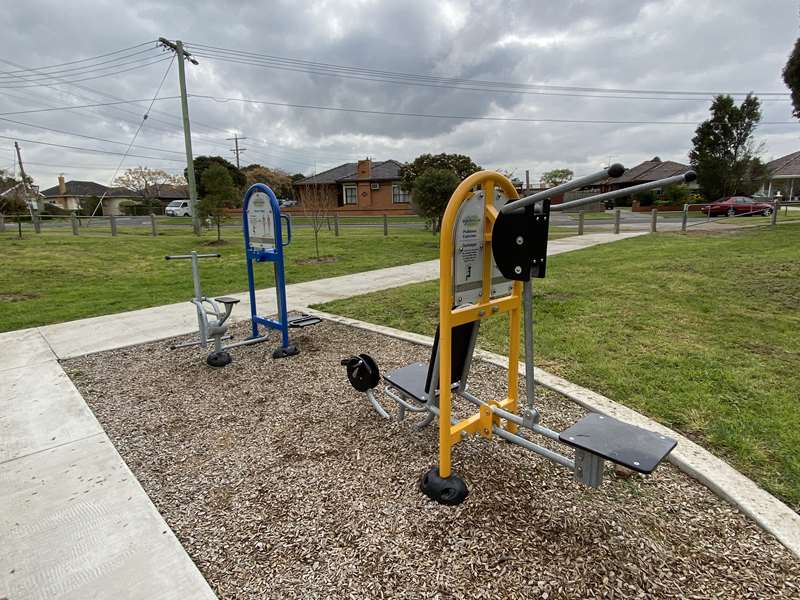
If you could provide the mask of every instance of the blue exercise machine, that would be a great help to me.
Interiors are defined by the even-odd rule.
[[[273,358],[281,358],[297,354],[299,350],[289,342],[289,329],[309,326],[321,322],[318,318],[305,315],[289,319],[287,312],[284,258],[284,248],[291,243],[292,235],[291,221],[288,215],[282,215],[278,201],[273,191],[266,184],[256,183],[247,190],[243,204],[243,226],[250,301],[252,334],[251,338],[233,346],[250,344],[265,340],[266,332],[262,335],[259,330],[259,326],[280,331],[281,337],[281,345],[273,351]],[[253,263],[269,262],[273,264],[277,302],[277,318],[271,318],[260,316],[257,311],[254,276]],[[286,242],[283,238],[283,223],[286,223]]]

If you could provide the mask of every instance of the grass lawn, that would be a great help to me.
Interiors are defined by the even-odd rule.
[[[0,300],[4,308],[0,317],[0,332],[188,300],[193,295],[190,262],[165,262],[163,255],[184,254],[192,250],[222,253],[222,259],[201,260],[201,277],[204,292],[210,296],[246,291],[247,283],[242,236],[239,229],[223,228],[222,237],[228,243],[221,246],[207,245],[216,240],[216,231],[205,232],[199,239],[184,227],[161,227],[159,237],[153,238],[148,227],[120,225],[117,238],[110,237],[108,223],[80,227],[81,236],[73,237],[70,227],[45,226],[41,235],[33,234],[29,223],[24,225],[23,240],[17,239],[16,223],[7,223],[5,232],[0,234],[0,248],[3,258],[0,268]],[[286,275],[288,284],[434,259],[438,256],[438,237],[423,229],[412,227],[389,228],[389,236],[384,237],[382,227],[342,227],[339,238],[324,229],[320,234],[320,252],[324,261],[316,263],[313,234],[310,228],[296,228],[287,251]],[[272,267],[258,264],[255,281],[259,288],[273,286]],[[568,235],[570,230],[553,227],[552,237]]]
[[[800,265],[800,225],[712,233],[668,233],[639,237],[551,258],[546,279],[535,281],[536,348],[541,366],[640,411],[702,443],[798,510],[800,506]],[[323,305],[319,309],[432,336],[437,319],[437,282],[402,287]],[[507,320],[498,317],[483,323],[478,345],[497,352],[507,351]]]
[[[57,230],[45,228],[40,236],[27,229],[21,241],[10,223],[0,237],[3,260],[0,264],[0,298],[4,307],[0,319],[0,331],[11,330],[187,300],[193,295],[190,261],[164,261],[163,255],[184,254],[192,250],[221,253],[223,258],[201,260],[201,277],[205,294],[212,295],[239,292],[248,289],[241,231],[234,229],[222,229],[222,236],[228,243],[221,246],[206,245],[216,239],[216,231],[207,232],[199,239],[183,228],[161,228],[159,237],[148,236],[149,228],[120,227],[118,237],[111,238],[107,227],[82,227],[80,237],[73,236],[69,227]],[[292,283],[432,259],[438,255],[438,239],[429,232],[413,228],[397,229],[384,238],[382,228],[346,228],[340,237],[321,231],[320,250],[326,262],[316,263],[311,229],[296,229],[291,245],[287,247],[286,281]],[[273,286],[272,267],[259,264],[256,269],[257,287]]]

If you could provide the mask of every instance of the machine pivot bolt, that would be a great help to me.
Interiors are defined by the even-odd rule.
[[[514,269],[515,274],[519,275],[520,273],[521,275],[522,270],[521,266],[516,266]]]
[[[521,236],[517,236],[516,240],[515,240],[517,245],[523,245],[524,241],[524,238]]]

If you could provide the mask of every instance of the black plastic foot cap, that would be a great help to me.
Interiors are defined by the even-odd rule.
[[[438,503],[446,505],[457,505],[463,502],[466,498],[468,494],[468,490],[464,481],[456,475],[451,475],[445,479],[439,476],[438,467],[433,466],[423,477],[420,482],[420,489],[427,496]]]
[[[296,346],[292,345],[288,345],[290,346],[276,348],[272,354],[273,359],[283,358],[299,354],[299,351]]]
[[[232,362],[232,358],[228,352],[224,351],[216,351],[209,354],[207,358],[207,365],[218,368],[226,366]]]

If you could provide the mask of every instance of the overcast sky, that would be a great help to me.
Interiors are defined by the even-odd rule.
[[[546,170],[567,166],[579,174],[593,171],[612,160],[631,166],[654,156],[686,162],[695,125],[707,116],[711,96],[682,96],[670,101],[650,92],[620,99],[477,90],[365,80],[356,69],[350,79],[311,73],[304,68],[267,68],[250,64],[260,55],[430,76],[537,85],[665,91],[786,93],[780,72],[800,31],[797,1],[549,1],[490,2],[472,1],[223,1],[121,2],[110,0],[30,1],[3,3],[0,79],[0,113],[153,97],[170,63],[154,43],[93,61],[54,67],[49,78],[19,69],[46,67],[102,55],[162,37],[185,40],[198,54],[199,66],[187,65],[189,94],[374,111],[481,117],[662,122],[657,124],[624,125],[503,121],[392,116],[190,98],[194,154],[218,154],[234,160],[227,139],[235,130],[245,137],[242,164],[254,162],[307,174],[360,158],[409,160],[426,151],[467,153],[482,167],[509,169],[522,178],[527,168],[535,181]],[[0,120],[0,135],[20,141],[27,170],[43,189],[55,184],[57,175],[109,183],[122,156],[32,144],[34,140],[124,154],[149,103],[0,116],[68,134]],[[180,173],[183,148],[179,100],[157,100],[131,153],[155,158],[128,157],[122,168],[144,164]],[[763,120],[790,124],[763,125],[756,132],[767,160],[800,149],[800,132],[785,96],[763,96]],[[177,65],[172,64],[158,96],[177,96]],[[13,169],[13,141],[1,137],[0,168]],[[226,54],[197,44],[250,53]],[[110,75],[68,84],[71,79]],[[99,137],[117,144],[70,135]]]

